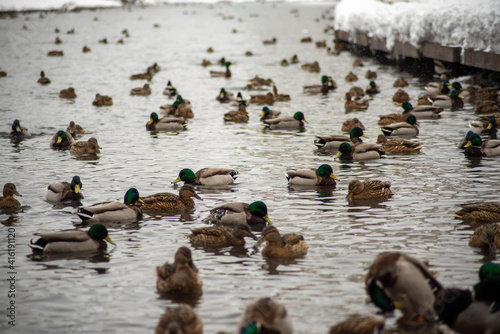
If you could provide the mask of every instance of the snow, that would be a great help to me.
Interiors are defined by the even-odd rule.
[[[377,37],[386,41],[387,49],[392,49],[395,41],[408,42],[419,49],[424,42],[432,42],[449,46],[457,46],[491,52],[500,53],[500,0],[414,0],[410,2],[397,2],[392,4],[374,0],[341,0],[335,9],[335,29],[350,32],[352,37],[356,32],[367,33],[369,37]]]

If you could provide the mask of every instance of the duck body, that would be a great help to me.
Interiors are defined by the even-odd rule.
[[[97,139],[92,137],[92,138],[88,139],[88,141],[78,141],[71,145],[70,150],[71,153],[77,155],[87,154],[87,155],[100,153],[100,148],[101,148],[98,144]]]
[[[160,112],[167,115],[177,117],[189,118],[193,118],[194,115],[190,101],[183,99],[181,95],[177,95],[176,100],[173,104],[167,104],[160,107]]]
[[[394,195],[390,189],[391,183],[376,180],[366,181],[353,180],[349,182],[347,199],[357,200],[380,199],[386,199]]]
[[[31,135],[27,128],[24,128],[26,127],[20,125],[20,121],[16,119],[13,123],[9,135],[11,137],[19,138],[24,137],[30,137]]]
[[[265,120],[264,122],[267,127],[272,130],[277,129],[291,129],[289,130],[304,129],[304,121],[306,122],[303,112],[296,112],[293,117],[277,117],[279,118]]]
[[[96,94],[96,96],[92,103],[93,105],[98,106],[109,106],[113,105],[113,100],[111,97],[98,94]]]
[[[167,96],[170,98],[172,97],[177,96],[177,90],[176,88],[172,86],[171,81],[168,81],[166,86],[163,92],[163,95]]]
[[[69,149],[75,142],[73,138],[70,133],[60,130],[52,137],[52,138],[50,142],[50,147],[56,149]]]
[[[256,299],[249,304],[245,310],[239,322],[237,332],[242,334],[259,333],[293,334],[293,326],[286,309],[276,298],[262,297]]]
[[[77,97],[77,96],[73,87],[69,87],[69,88],[61,90],[59,94],[59,96],[60,98],[73,99]]]
[[[351,119],[347,119],[342,125],[341,130],[343,132],[349,133],[351,132],[353,128],[358,127],[362,130],[364,131],[365,130],[365,126],[362,123],[358,118],[349,118]]]
[[[153,131],[171,131],[176,132],[185,130],[187,126],[187,122],[184,118],[180,117],[175,117],[167,116],[160,118],[156,112],[152,112],[150,116],[150,120],[146,124],[146,130]]]
[[[382,127],[381,130],[385,136],[395,136],[414,137],[419,134],[419,130],[417,126],[418,123],[414,115],[409,115],[406,120],[406,122],[400,122],[387,125]]]
[[[14,198],[14,194],[15,195],[22,197],[18,192],[15,185],[12,183],[6,183],[4,186],[3,191],[3,195],[0,199],[0,210],[5,209],[15,209],[21,206],[21,204],[18,200]]]
[[[195,173],[189,169],[184,169],[180,171],[178,177],[172,183],[177,183],[183,181],[188,184],[204,185],[208,186],[227,185],[231,185],[238,176],[238,172],[236,170],[225,168],[221,168],[210,167],[206,168],[202,168]]]
[[[354,146],[347,142],[345,142],[340,144],[338,148],[339,152],[338,151],[337,156],[342,162],[362,161],[366,160],[379,159],[385,152],[380,150],[381,145],[372,143],[365,143],[357,144]]]
[[[48,187],[47,186],[46,199],[47,201],[55,203],[66,201],[79,200],[84,198],[82,192],[81,194],[82,183],[79,176],[73,176],[71,183],[65,182],[56,182],[50,183]]]
[[[260,121],[264,122],[265,120],[277,118],[281,113],[280,111],[274,110],[270,110],[266,105],[262,110]]]
[[[221,88],[220,92],[215,99],[221,103],[227,103],[234,100],[234,94],[225,90],[224,88]]]
[[[290,95],[286,94],[284,94],[278,93],[278,90],[276,85],[273,85],[273,97],[274,101],[290,101],[291,99]]]
[[[461,209],[455,213],[455,216],[462,218],[464,222],[472,224],[479,223],[485,223],[500,222],[500,202],[475,202],[477,203],[462,204]]]
[[[470,238],[468,245],[471,247],[475,247],[480,248],[486,253],[495,256],[498,248],[500,248],[500,223],[491,223],[489,224],[484,224],[476,228]]]
[[[315,73],[319,73],[320,71],[320,66],[318,62],[316,61],[315,61],[311,63],[305,63],[301,65],[301,68],[309,72]]]
[[[270,92],[266,94],[262,94],[250,95],[249,103],[258,104],[263,105],[261,104],[273,105],[275,100],[274,101],[274,97],[273,93]]]
[[[334,150],[338,150],[338,149],[342,143],[347,142],[351,144],[352,146],[360,144],[363,142],[361,137],[369,138],[363,133],[362,127],[355,127],[350,130],[349,136],[341,135],[330,135],[316,136],[317,139],[313,142],[317,147],[321,149]]]
[[[313,94],[327,94],[330,90],[329,84],[327,76],[322,76],[321,80],[321,84],[308,85],[303,87],[303,89],[304,93]]]
[[[224,115],[224,121],[228,122],[245,123],[249,121],[249,116],[244,103],[240,103],[238,107],[238,110],[234,110],[229,112]]]
[[[37,82],[43,85],[46,85],[51,83],[50,79],[46,77],[45,76],[44,70],[40,72],[40,77]]]
[[[151,90],[149,84],[144,84],[144,86],[142,87],[134,88],[130,91],[130,95],[146,96],[151,94]]]
[[[357,111],[363,111],[369,108],[369,97],[365,96],[351,96],[349,92],[348,91],[345,95],[345,100],[344,107],[346,112]]]
[[[400,138],[397,138],[388,140],[385,136],[386,135],[380,134],[377,140],[377,144],[380,144],[380,150],[387,153],[398,154],[408,154],[421,151],[420,150],[424,145],[420,143]]]
[[[232,75],[230,68],[231,63],[230,62],[226,62],[225,64],[226,70],[222,72],[223,71],[211,71],[209,72],[212,77],[221,77],[230,78]]]
[[[192,234],[186,237],[194,246],[213,246],[217,247],[234,246],[241,246],[245,244],[244,237],[250,237],[257,241],[257,237],[251,232],[249,225],[245,224],[239,224],[232,227],[228,227],[223,225],[219,225],[194,229],[192,230]]]
[[[356,314],[350,316],[345,320],[331,327],[328,334],[349,334],[353,333],[358,334],[366,334],[381,333],[385,325],[385,318],[378,316],[368,316]]]
[[[70,123],[66,130],[66,132],[70,133],[74,138],[77,135],[84,134],[86,133],[84,129],[80,125],[75,123],[74,121],[70,121]]]
[[[500,156],[500,140],[487,140],[483,142],[481,138],[478,134],[474,133],[470,136],[469,140],[465,146],[464,154],[468,156]]]
[[[270,226],[266,226],[262,232],[262,236],[258,242],[257,246],[264,242],[267,242],[266,246],[262,249],[262,255],[268,257],[274,257],[283,258],[303,256],[307,253],[308,246],[301,234],[291,233],[280,235],[279,231],[272,225]]]
[[[226,203],[210,210],[210,215],[203,220],[212,223],[233,226],[240,224],[257,225],[264,225],[271,222],[267,214],[267,206],[261,200],[250,204],[239,202],[234,202]]]
[[[203,324],[199,315],[193,311],[193,309],[189,305],[181,303],[175,307],[168,307],[165,313],[161,317],[155,329],[154,334],[178,333],[193,334],[203,334]]]
[[[194,208],[195,204],[192,198],[193,197],[201,200],[201,198],[197,195],[193,186],[186,183],[179,191],[179,196],[171,193],[159,193],[145,197],[141,198],[144,203],[142,207],[142,211],[159,211],[163,212],[180,211],[185,211]]]
[[[294,169],[288,170],[285,174],[289,184],[292,185],[317,186],[335,186],[336,184],[335,180],[339,179],[334,175],[332,167],[329,165],[325,164],[316,169]]]

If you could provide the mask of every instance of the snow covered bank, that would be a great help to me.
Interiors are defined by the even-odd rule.
[[[57,10],[62,9],[71,10],[75,8],[95,8],[118,7],[122,6],[122,3],[118,0],[42,0],[4,0],[0,2],[0,11],[17,11],[40,10]]]

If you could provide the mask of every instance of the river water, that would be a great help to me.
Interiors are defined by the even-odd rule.
[[[392,101],[394,79],[404,76],[411,85],[405,89],[413,99],[423,92],[426,81],[394,66],[364,58],[365,67],[352,67],[355,56],[345,51],[338,56],[327,56],[325,49],[298,42],[306,36],[332,44],[332,34],[323,31],[331,23],[332,4],[263,4],[171,5],[155,8],[112,9],[59,14],[49,13],[41,19],[38,12],[0,21],[0,68],[9,74],[0,80],[0,124],[1,183],[14,182],[21,195],[22,208],[13,214],[0,213],[2,248],[0,259],[2,296],[7,290],[7,229],[15,229],[16,332],[49,333],[151,333],[165,308],[176,302],[158,297],[155,286],[154,267],[172,259],[177,248],[190,243],[183,237],[193,228],[201,226],[210,208],[229,201],[265,201],[273,224],[282,232],[301,232],[309,245],[307,256],[293,261],[270,262],[251,249],[255,241],[249,240],[245,251],[226,248],[216,251],[192,248],[194,261],[204,282],[202,297],[193,303],[204,322],[205,333],[234,332],[239,315],[254,297],[275,296],[286,305],[297,333],[325,333],[330,326],[353,313],[376,313],[376,308],[367,302],[363,279],[367,268],[379,251],[398,250],[428,261],[444,286],[468,287],[476,282],[483,255],[467,245],[472,230],[449,215],[462,203],[478,200],[498,200],[498,157],[471,162],[455,147],[475,117],[470,103],[461,111],[443,112],[440,120],[422,120],[418,140],[425,145],[421,153],[407,156],[393,155],[371,162],[340,163],[334,155],[318,152],[313,144],[315,135],[340,132],[341,123],[352,116],[361,119],[372,142],[380,132],[377,115],[401,111]],[[197,200],[194,212],[181,216],[145,216],[139,223],[110,225],[108,229],[117,246],[111,246],[105,254],[43,258],[33,258],[27,245],[35,232],[47,232],[80,226],[73,206],[54,206],[45,201],[45,186],[54,181],[70,181],[73,174],[82,177],[85,206],[104,200],[122,200],[126,189],[136,187],[143,196],[159,192],[177,192],[171,183],[182,168],[198,169],[212,166],[234,168],[241,173],[235,185],[225,189],[198,188],[202,201]],[[234,107],[215,101],[220,88],[249,97],[253,92],[242,90],[254,75],[273,79],[280,91],[291,96],[290,102],[279,102],[272,106],[286,116],[302,110],[308,122],[304,131],[264,131],[259,119],[261,106],[249,105],[249,124],[224,124],[222,116]],[[174,102],[161,94],[168,79],[192,105],[195,116],[184,133],[149,133],[144,129],[150,113],[163,104]],[[49,149],[49,140],[58,129],[65,129],[72,119],[88,131],[80,140],[96,137],[102,149],[97,160],[80,160],[68,152]],[[340,180],[333,191],[289,188],[283,173],[288,169],[316,167],[324,163],[330,163]],[[352,86],[343,77],[352,69],[361,79],[356,83],[364,88],[368,83],[363,74],[369,69],[379,72],[377,82],[382,92],[374,96],[367,111],[344,113],[344,93]],[[354,179],[391,181],[395,197],[375,205],[351,206],[346,199],[348,181]],[[151,96],[129,96],[129,91],[145,82],[128,80],[130,74],[142,72],[155,62],[163,69],[151,80]],[[302,86],[319,83],[322,74],[332,75],[339,88],[327,96],[304,95]],[[203,57],[214,62],[223,57],[233,62],[231,79],[209,77],[209,70],[219,70],[220,66],[200,67]],[[296,54],[301,63],[319,61],[321,73],[308,73],[296,65],[281,67],[280,60]],[[16,117],[32,134],[32,138],[13,143],[7,134]],[[96,93],[113,96],[114,106],[97,108],[91,105]],[[58,98],[59,90],[74,86],[77,96],[74,102]],[[41,69],[53,81],[44,87],[36,83]],[[116,43],[125,27],[130,33],[123,45]],[[64,57],[46,57],[49,50],[64,50]],[[3,313],[0,328],[5,332],[12,329]],[[263,45],[262,41],[276,36],[277,45]],[[93,50],[82,54],[84,44]],[[64,44],[53,44],[58,35]],[[108,45],[97,42],[106,36]],[[2,310],[9,304],[2,298]],[[73,27],[76,34],[65,34]],[[215,53],[205,53],[211,46]],[[243,55],[252,50],[253,57]]]

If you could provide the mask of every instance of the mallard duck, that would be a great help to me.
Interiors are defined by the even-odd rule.
[[[226,91],[225,88],[221,88],[219,93],[215,99],[221,103],[227,103],[235,99],[233,93]]]
[[[77,96],[73,87],[69,87],[69,88],[61,90],[59,94],[59,96],[60,98],[73,99],[77,97]]]
[[[270,40],[264,40],[263,43],[265,45],[273,45],[277,43],[277,41],[276,37],[274,37]]]
[[[210,210],[210,215],[203,220],[206,222],[234,226],[238,224],[259,225],[268,223],[272,223],[267,214],[267,208],[266,204],[260,201],[257,201],[250,204],[239,202],[234,202],[226,203]]]
[[[136,221],[142,218],[142,212],[140,206],[145,203],[140,199],[138,190],[134,188],[130,188],[126,193],[124,197],[124,204],[117,201],[111,202],[104,202],[95,204],[87,207],[79,208],[77,211],[77,215],[85,222],[113,222]]]
[[[414,137],[419,134],[419,130],[417,126],[419,123],[414,115],[409,115],[406,120],[406,122],[400,122],[387,125],[382,127],[381,130],[386,136],[397,136]]]
[[[389,309],[396,307],[401,308],[404,314],[404,318],[411,320],[418,318],[419,322],[423,322],[424,319],[428,321],[433,321],[436,315],[433,308],[434,298],[434,292],[442,289],[441,285],[428,270],[426,265],[419,260],[406,254],[398,252],[383,252],[376,256],[365,277],[365,285],[372,302],[384,311],[389,311],[381,302],[381,296],[385,297],[385,302],[389,301],[388,303]]]
[[[17,192],[16,186],[12,183],[6,183],[3,188],[3,195],[0,199],[0,209],[12,209],[17,208],[21,206],[20,202],[16,199],[15,200],[14,195],[16,195],[21,197],[23,196]]]
[[[250,303],[245,310],[239,322],[237,333],[247,334],[254,333],[265,333],[288,334],[293,334],[293,326],[286,309],[276,298],[260,297]]]
[[[274,101],[290,101],[290,95],[286,94],[284,94],[278,93],[278,90],[276,85],[273,85],[273,97]]]
[[[262,249],[262,255],[268,257],[277,257],[281,258],[294,257],[305,255],[307,252],[308,246],[302,235],[294,233],[288,233],[281,236],[276,227],[270,225],[263,229],[261,237],[255,246],[257,247],[264,242],[267,242],[266,246]]]
[[[313,94],[326,94],[328,93],[330,89],[327,75],[323,75],[321,79],[321,84],[308,85],[303,87],[303,89],[304,93]]]
[[[26,127],[20,125],[20,121],[16,119],[13,123],[11,129],[9,136],[14,137],[28,137],[32,135],[30,133]]]
[[[425,89],[429,95],[433,96],[442,95],[440,94],[448,95],[450,92],[450,84],[448,80],[445,80],[441,82],[430,82],[426,87],[425,85]]]
[[[312,41],[312,37],[308,36],[301,38],[300,42],[303,43],[311,43]]]
[[[352,97],[348,91],[345,95],[345,102],[344,107],[346,112],[355,111],[362,111],[368,109],[369,105],[369,98],[366,96],[359,97],[361,96],[353,97],[353,95]]]
[[[371,79],[373,80],[377,79],[377,72],[369,70],[368,69],[365,75],[366,80],[367,79]]]
[[[169,98],[173,97],[177,95],[177,90],[176,88],[172,86],[171,81],[169,80],[163,92],[163,95],[165,95],[169,97]]]
[[[249,103],[258,104],[262,104],[273,105],[274,103],[274,94],[270,92],[266,93],[268,94],[264,94],[250,95]]]
[[[477,120],[471,122],[469,125],[471,131],[478,134],[487,134],[492,139],[497,139],[497,121],[495,117],[493,117],[495,116],[487,118],[483,117]]]
[[[91,49],[87,46],[86,45],[82,48],[82,52],[85,53],[91,52]]]
[[[291,64],[295,64],[299,63],[299,60],[297,55],[295,54],[294,54],[291,59],[290,62]]]
[[[396,154],[408,154],[421,151],[420,150],[424,145],[420,143],[400,138],[397,138],[388,140],[385,135],[382,134],[377,137],[377,144],[380,144],[380,150],[384,152]]]
[[[403,78],[399,78],[393,83],[393,87],[396,88],[401,88],[405,87],[409,85],[407,81]]]
[[[103,44],[108,44],[107,38],[103,38],[97,41],[100,43]]]
[[[151,90],[149,86],[150,85],[146,83],[143,87],[140,87],[134,88],[130,91],[130,95],[146,96],[151,94]]]
[[[82,126],[81,126],[73,121],[70,121],[69,125],[66,130],[66,131],[74,137],[77,135],[86,133]]]
[[[6,77],[7,76],[7,72],[2,70],[0,70],[0,77]]]
[[[253,56],[253,52],[249,50],[248,49],[245,53],[245,56],[249,57]]]
[[[69,149],[75,142],[73,138],[69,133],[62,130],[59,130],[52,138],[50,142],[50,147],[56,149]]]
[[[240,105],[242,102],[246,107],[247,103],[247,100],[243,98],[242,93],[240,92],[238,92],[236,97],[234,101],[237,104],[235,105]]]
[[[358,334],[365,334],[382,333],[385,325],[385,318],[381,316],[371,316],[365,315],[356,314],[348,316],[348,318],[340,322],[333,326],[329,330],[329,334],[349,334],[353,333]]]
[[[247,111],[246,110],[246,104],[244,103],[240,103],[238,107],[238,110],[234,110],[229,112],[224,115],[224,121],[241,123],[245,123],[249,121],[249,116]]]
[[[272,110],[270,110],[266,105],[262,110],[260,121],[264,122],[265,120],[270,119],[277,118],[281,113],[280,111]]]
[[[359,59],[355,59],[353,62],[352,66],[355,67],[363,67],[364,65],[363,61],[362,60],[358,58]]]
[[[393,193],[390,189],[391,183],[377,180],[363,181],[355,180],[349,181],[347,199],[357,200],[372,199],[386,199],[393,196]]]
[[[365,89],[366,94],[372,95],[380,93],[380,91],[378,87],[374,81],[370,81],[368,87],[367,85],[366,91]]]
[[[352,86],[349,90],[348,92],[350,96],[350,98],[358,97],[362,97],[365,95],[365,91],[361,87],[357,86]]]
[[[161,67],[155,62],[154,64],[148,67],[147,66],[147,71],[151,71],[153,73],[157,73],[161,71]]]
[[[213,53],[214,51],[213,47],[208,47],[206,50],[207,53]]]
[[[109,106],[113,105],[113,99],[109,96],[105,96],[98,94],[96,94],[96,96],[92,103],[93,105],[98,106]]]
[[[156,268],[155,273],[157,280],[157,289],[159,293],[164,294],[176,293],[197,294],[201,293],[203,284],[197,269],[192,260],[191,250],[186,247],[181,247],[177,250],[173,265],[168,262]]]
[[[146,130],[153,131],[182,131],[186,129],[188,123],[184,118],[180,117],[175,117],[167,116],[160,118],[156,112],[152,112],[150,115],[150,120],[146,124]]]
[[[131,80],[146,80],[151,81],[154,75],[155,74],[153,70],[148,69],[146,72],[142,73],[133,74],[128,78]]]
[[[346,81],[351,82],[358,81],[358,76],[351,71],[351,72],[348,73],[345,78]]]
[[[179,191],[179,196],[171,193],[159,193],[145,197],[140,198],[145,204],[140,208],[144,211],[169,211],[186,211],[191,209],[195,206],[195,202],[193,201],[192,197],[202,200],[197,194],[193,186],[189,184],[186,184],[181,187]]]
[[[267,79],[259,77],[258,75],[255,75],[255,77],[251,79],[247,80],[251,85],[255,85],[260,87],[263,86],[270,86],[274,84],[273,80],[270,78]]]
[[[500,223],[492,223],[486,224],[480,226],[475,229],[469,240],[469,247],[476,247],[480,248],[487,253],[494,256],[496,253],[498,248],[500,248]]]
[[[474,133],[472,130],[469,130],[461,141],[459,142],[458,147],[460,149],[465,149],[465,146],[469,141],[471,137]]]
[[[207,67],[205,66],[211,66],[212,64],[212,62],[211,61],[204,58],[201,63],[201,66]]]
[[[500,155],[500,140],[495,140],[495,139],[483,141],[479,135],[474,132],[465,146],[464,154],[468,156],[496,156]]]
[[[304,122],[307,122],[302,112],[297,112],[291,117],[280,117],[272,119],[268,119],[264,121],[265,125],[271,130],[276,129],[304,129]]]
[[[336,184],[335,180],[339,179],[334,175],[333,170],[331,166],[327,164],[323,164],[316,169],[292,169],[286,171],[285,175],[290,185],[298,185],[321,186],[335,186]]]
[[[85,141],[79,141],[72,144],[70,148],[70,152],[77,155],[86,154],[95,154],[100,153],[101,148],[98,144],[98,142],[96,138],[92,137]]]
[[[381,125],[388,125],[401,122],[406,122],[408,116],[412,114],[411,110],[413,109],[413,108],[410,103],[406,102],[405,101],[402,105],[403,109],[403,113],[395,113],[383,115],[380,115],[379,118],[378,124]]]
[[[358,127],[362,129],[363,131],[365,130],[365,126],[362,123],[358,118],[350,118],[343,122],[341,129],[342,132],[350,133],[351,132],[353,128]]]
[[[48,52],[47,56],[52,57],[60,57],[64,56],[64,55],[63,51],[55,50],[53,50]]]
[[[439,107],[444,109],[455,110],[463,108],[464,104],[461,95],[459,95],[458,91],[454,90],[452,90],[449,95],[438,95],[434,98],[432,100],[432,106],[434,106]]]
[[[210,75],[213,77],[223,77],[230,78],[232,75],[230,68],[231,62],[226,62],[224,66],[226,67],[226,70],[224,72],[218,71],[210,71]]]
[[[45,75],[44,71],[41,71],[40,73],[40,77],[37,82],[43,85],[50,84],[51,82],[49,78],[45,77]]]
[[[351,143],[345,142],[339,145],[338,149],[339,151],[336,156],[340,160],[344,162],[361,161],[366,160],[379,159],[385,152],[380,150],[381,145],[372,143],[366,143],[356,144],[353,149],[353,145]]]
[[[409,102],[410,98],[408,93],[401,89],[398,89],[394,94],[392,98],[392,101],[398,103],[400,103]]]
[[[461,204],[461,210],[457,211],[454,215],[462,219],[465,223],[474,224],[481,223],[485,223],[500,222],[500,202],[475,202],[477,203]]]
[[[440,113],[444,110],[440,107],[438,107],[430,105],[418,105],[414,107],[413,106],[410,102],[405,102],[400,105],[402,106],[404,110],[404,114],[408,114],[409,113],[414,115],[419,119],[435,119],[440,118]]]
[[[313,143],[319,148],[331,150],[337,150],[342,143],[346,142],[350,143],[354,145],[356,144],[360,144],[363,142],[361,137],[368,138],[363,132],[362,127],[354,127],[350,132],[349,136],[341,135],[332,135],[316,136],[317,139]]]
[[[250,237],[257,241],[258,239],[252,232],[248,224],[238,224],[232,227],[221,225],[193,229],[191,235],[185,236],[186,239],[189,239],[192,244],[196,246],[241,246],[245,244],[244,237]]]
[[[194,118],[194,113],[193,113],[191,104],[189,100],[183,99],[181,95],[177,95],[176,100],[173,104],[167,104],[160,107],[160,112],[164,113],[164,114],[173,116],[177,117],[190,118]]]
[[[88,231],[84,231],[76,229],[72,229],[40,234],[36,233],[34,234],[40,236],[40,238],[34,242],[31,239],[29,246],[35,251],[40,251],[44,253],[63,253],[102,250],[108,249],[105,240],[114,245],[115,244],[109,236],[106,227],[100,224],[93,224]]]
[[[476,114],[487,114],[498,113],[499,111],[499,107],[496,101],[493,101],[488,100],[484,101],[479,101],[476,105],[475,110],[474,110]]]
[[[280,65],[284,67],[288,66],[288,60],[286,59],[282,59],[280,63]]]
[[[209,167],[207,168],[203,168],[199,170],[195,173],[190,169],[182,169],[179,173],[177,178],[173,182],[174,184],[183,181],[187,184],[191,184],[211,186],[222,185],[228,185],[233,184],[235,179],[239,176],[238,171],[231,169],[225,168],[221,168]]]
[[[47,201],[55,203],[65,201],[79,200],[84,198],[81,192],[81,188],[83,187],[81,180],[79,176],[74,176],[71,181],[71,183],[65,182],[54,182],[49,184],[47,188],[46,197]]]
[[[301,68],[309,72],[313,72],[318,73],[320,72],[320,66],[318,62],[316,61],[315,61],[311,63],[305,63],[301,65]]]
[[[165,312],[161,317],[155,329],[154,334],[180,333],[191,334],[203,334],[203,324],[199,315],[193,311],[193,309],[187,304],[180,303],[175,307],[168,307]]]

